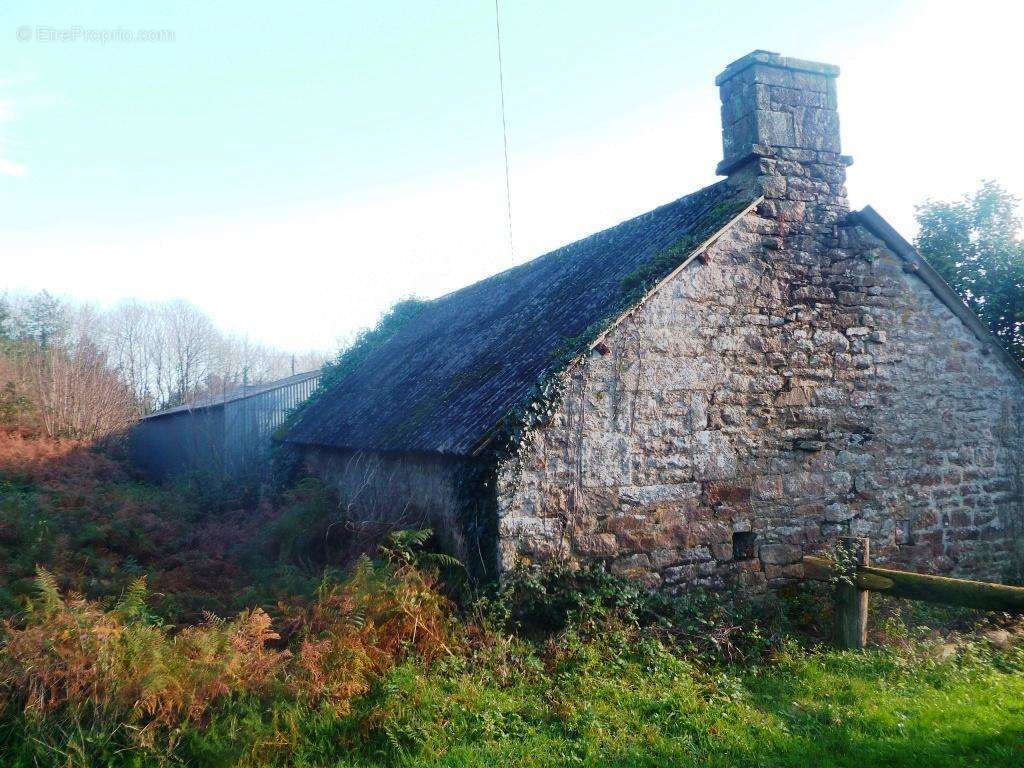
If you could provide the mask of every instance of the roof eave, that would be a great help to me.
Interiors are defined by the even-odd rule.
[[[319,368],[293,375],[261,385],[247,385],[255,388],[264,387],[251,392],[245,392],[236,388],[228,392],[217,395],[218,399],[205,402],[201,401],[174,406],[142,416],[138,421],[143,421],[183,414],[193,414],[199,411],[212,409],[247,398],[256,396],[318,377],[322,374],[323,369]]]

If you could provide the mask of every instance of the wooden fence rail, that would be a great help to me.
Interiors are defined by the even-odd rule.
[[[836,642],[842,648],[860,649],[866,646],[869,593],[874,591],[901,598],[981,609],[1024,613],[1024,587],[921,574],[870,565],[868,539],[845,538],[840,541],[838,562],[822,557],[804,556],[803,562],[806,579],[836,582]]]

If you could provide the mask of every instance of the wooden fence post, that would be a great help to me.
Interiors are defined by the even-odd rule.
[[[867,641],[867,623],[869,603],[869,591],[857,587],[857,567],[869,565],[870,541],[866,538],[842,537],[839,543],[841,565],[844,569],[836,588],[835,601],[836,642],[839,647],[845,649],[864,649]]]

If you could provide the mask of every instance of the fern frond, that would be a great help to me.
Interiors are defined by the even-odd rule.
[[[64,607],[64,602],[61,596],[58,584],[54,575],[41,566],[37,566],[36,571],[35,585],[40,595],[42,606],[45,613],[54,613]]]
[[[425,556],[427,561],[437,566],[447,568],[463,568],[464,566],[461,560],[451,555],[444,553],[429,553]]]
[[[146,605],[148,597],[148,587],[146,577],[141,576],[131,583],[114,607],[115,612],[126,618],[137,618],[146,616]]]

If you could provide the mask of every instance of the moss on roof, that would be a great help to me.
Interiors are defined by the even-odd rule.
[[[536,383],[583,352],[596,337],[752,201],[722,182],[485,280],[419,306],[392,333],[361,350],[355,363],[330,380],[316,399],[300,413],[285,438],[293,442],[351,449],[468,455],[484,435],[526,397]]]

